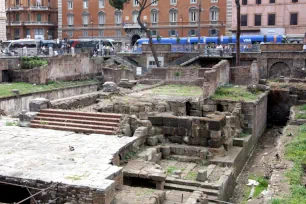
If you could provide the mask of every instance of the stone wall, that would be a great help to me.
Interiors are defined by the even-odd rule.
[[[259,80],[259,76],[258,65],[256,61],[253,61],[251,65],[246,66],[232,67],[230,69],[230,83],[233,84],[242,85],[257,84]]]
[[[116,83],[117,84],[119,83],[121,79],[135,80],[135,75],[132,71],[123,69],[118,69],[102,68],[102,74],[104,78],[104,81],[112,81]]]
[[[209,96],[213,95],[216,90],[218,87],[226,84],[229,83],[230,73],[230,65],[228,61],[226,60],[222,60],[222,61],[217,64],[218,65],[213,66],[211,70],[207,71],[204,74],[204,78],[203,89],[204,95],[203,93],[204,98],[208,98]]]
[[[73,96],[88,93],[97,91],[99,85],[98,83],[96,84],[79,86],[61,89],[48,91],[45,91],[33,93],[21,95],[19,97],[13,96],[4,98],[0,98],[0,109],[4,111],[5,114],[10,115],[16,115],[22,111],[23,110],[29,110],[29,103],[32,99],[37,98],[45,98],[51,100]]]
[[[262,52],[271,51],[284,51],[288,52],[293,51],[302,51],[303,49],[303,44],[262,44],[261,43],[260,48]]]

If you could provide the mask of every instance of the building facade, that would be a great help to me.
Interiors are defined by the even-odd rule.
[[[5,3],[4,1],[0,1],[0,41],[2,41],[6,40],[6,20],[5,7]]]
[[[241,0],[241,33],[244,34],[282,35],[286,35],[290,38],[298,38],[302,39],[306,30],[306,12],[304,11],[306,7],[306,1],[300,0]],[[237,28],[237,12],[236,7],[235,0],[232,0],[232,31],[235,32]]]
[[[137,22],[137,18],[139,10],[139,6],[135,0],[131,0],[131,3],[125,5],[123,11],[116,10],[110,5],[108,0],[58,0],[58,6],[59,10],[58,15],[59,23],[58,34],[59,38],[111,38],[120,41],[124,41],[134,43],[139,37],[145,37],[145,33],[141,31],[140,27]],[[165,37],[197,36],[198,30],[199,6],[200,0],[163,0],[157,1],[153,0],[149,0],[153,4],[144,10],[141,17],[143,21],[150,30],[154,37],[160,36]],[[216,36],[225,34],[226,20],[226,0],[202,0],[201,25],[201,36]]]
[[[7,23],[7,39],[22,39],[26,38],[35,39],[56,39],[57,37],[58,16],[57,11],[57,0],[5,0]]]

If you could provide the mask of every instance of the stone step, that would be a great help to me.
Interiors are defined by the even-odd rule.
[[[97,134],[101,134],[110,135],[115,133],[114,131],[106,130],[101,130],[85,128],[75,127],[64,126],[48,125],[39,124],[31,123],[30,126],[32,128],[39,128],[48,129],[61,130],[66,131],[79,132],[86,133]]]
[[[218,190],[219,188],[219,186],[217,186],[212,183],[207,183],[196,181],[180,179],[169,177],[166,178],[166,183],[178,184],[181,185],[197,187],[205,188],[210,189]]]
[[[208,195],[214,195],[218,197],[219,193],[219,191],[214,189],[200,188],[202,187],[189,186],[177,184],[169,183],[166,182],[164,186],[167,189],[171,189],[185,191],[193,192],[194,191],[199,191],[203,192]]]
[[[70,111],[65,110],[51,109],[43,109],[39,112],[42,113],[49,113],[56,114],[73,115],[87,116],[92,117],[101,117],[106,118],[104,117],[111,118],[121,119],[122,115],[121,114],[103,113],[96,113],[88,112]]]
[[[98,125],[84,124],[77,123],[61,122],[52,121],[44,120],[38,120],[34,119],[36,120],[31,121],[31,123],[36,124],[44,124],[49,125],[73,127],[77,127],[90,129],[107,130],[114,131],[118,129],[118,126],[102,126]]]
[[[84,120],[99,121],[103,121],[119,123],[120,122],[120,118],[116,118],[100,117],[94,117],[83,115],[72,115],[68,114],[66,115],[62,114],[48,113],[44,112],[40,112],[37,116],[40,117],[51,117],[56,118],[54,117],[62,118],[75,119]]]
[[[199,157],[186,156],[182,155],[170,155],[170,159],[173,159],[177,161],[184,162],[197,162],[201,161],[201,158]]]
[[[107,126],[114,126],[118,127],[119,125],[119,123],[117,122],[109,122],[101,121],[83,120],[74,119],[64,118],[46,117],[37,116],[36,115],[35,120],[42,121],[54,121],[68,123],[88,124],[94,125]]]

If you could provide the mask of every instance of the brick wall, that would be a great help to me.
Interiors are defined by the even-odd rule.
[[[258,84],[259,78],[259,74],[258,65],[256,61],[253,61],[251,65],[246,66],[232,67],[230,69],[230,83],[233,84],[241,85]]]
[[[1,1],[0,2],[0,42],[2,39],[2,41],[6,40],[6,20],[5,5],[5,1],[3,0]]]
[[[288,52],[293,51],[302,51],[303,49],[303,44],[262,44],[261,43],[260,48],[262,52],[269,51],[284,51]]]

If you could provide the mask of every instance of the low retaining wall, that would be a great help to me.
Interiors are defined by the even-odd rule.
[[[253,61],[251,65],[247,66],[231,67],[230,70],[230,82],[231,84],[242,85],[257,84],[259,80],[259,76],[258,65],[256,61]]]
[[[96,83],[95,84],[78,86],[66,88],[47,91],[38,92],[34,93],[20,95],[19,97],[13,96],[4,98],[0,98],[0,109],[2,109],[6,115],[16,115],[22,111],[23,110],[29,110],[29,103],[32,99],[37,98],[45,98],[51,100],[68,97],[97,91],[99,85],[100,84]]]

